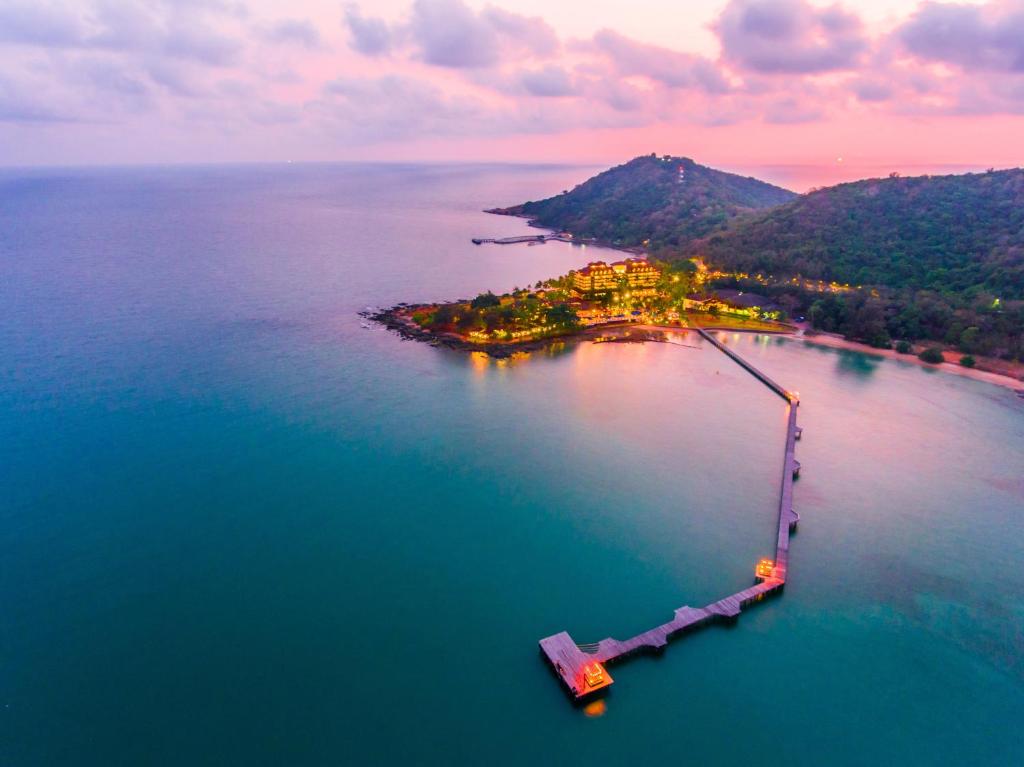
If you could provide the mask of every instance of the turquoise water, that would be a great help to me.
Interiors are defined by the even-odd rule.
[[[550,194],[587,175],[586,169],[497,166],[333,166],[3,172],[0,176],[0,562],[0,762],[7,764],[413,764],[631,763],[641,758],[709,764],[1017,764],[1024,745],[1018,714],[1024,704],[1024,402],[1004,389],[912,366],[780,339],[732,335],[727,341],[801,396],[803,476],[795,487],[800,521],[785,595],[751,610],[732,628],[713,628],[678,641],[662,656],[620,664],[602,717],[571,706],[538,655],[536,640],[564,628],[581,642],[631,634],[668,619],[681,604],[701,605],[749,584],[753,562],[771,552],[784,420],[782,403],[707,344],[580,345],[503,363],[438,350],[361,327],[357,311],[368,305],[461,296],[526,284],[607,254],[556,243],[535,247],[475,247],[469,237],[526,232],[524,222],[479,213],[485,207]]]

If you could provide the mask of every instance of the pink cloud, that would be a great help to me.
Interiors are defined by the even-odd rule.
[[[820,9],[802,0],[731,0],[715,25],[726,59],[741,68],[766,73],[812,73],[853,68],[868,45],[862,22],[858,17],[838,6]]]
[[[463,0],[394,0],[387,15],[370,3],[303,8],[299,0],[281,17],[276,5],[260,0],[203,3],[168,0],[86,0],[59,2],[12,0],[0,6],[0,160],[31,156],[39,144],[88,154],[92,143],[119,134],[123,148],[160,140],[183,147],[198,144],[196,125],[226,155],[251,146],[262,160],[302,147],[329,157],[406,152],[449,142],[452,153],[490,147],[528,159],[543,137],[549,147],[590,136],[563,153],[591,156],[635,141],[630,153],[670,149],[697,155],[697,147],[660,144],[684,137],[717,152],[719,136],[731,136],[733,149],[758,145],[765,154],[790,147],[787,135],[801,136],[793,150],[814,153],[842,134],[836,126],[857,125],[861,129],[848,141],[889,151],[922,125],[959,127],[1018,120],[1024,109],[1024,5],[1018,0],[978,5],[927,2],[892,21],[862,20],[853,6],[811,4],[808,0],[728,0],[708,27],[719,45],[699,53],[607,27],[574,36],[559,31],[548,19],[494,5],[470,5]],[[995,145],[984,140],[971,142],[972,151],[1017,155],[1017,142]]]

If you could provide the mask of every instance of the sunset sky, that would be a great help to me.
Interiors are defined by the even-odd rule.
[[[374,159],[617,162],[646,152],[685,154],[699,161],[733,169],[793,165],[827,168],[839,177],[865,166],[897,169],[1024,166],[1024,1],[977,3],[860,2],[840,5],[794,0],[701,0],[693,2],[583,0],[381,0],[347,3],[330,0],[0,0],[0,165]]]

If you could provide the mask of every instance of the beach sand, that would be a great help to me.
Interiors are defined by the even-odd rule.
[[[816,333],[812,335],[805,335],[801,332],[793,337],[809,344],[814,344],[849,350],[885,358],[895,359],[914,364],[1006,387],[1016,391],[1024,391],[1024,380],[1008,375],[972,368],[963,367],[956,362],[946,362],[939,364],[930,364],[921,360],[914,354],[901,354],[893,350],[880,349],[856,342],[829,333]]]

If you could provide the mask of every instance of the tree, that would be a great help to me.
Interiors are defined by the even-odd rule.
[[[576,326],[579,322],[579,318],[576,312],[566,304],[562,303],[547,308],[545,312],[545,317],[547,324],[565,328]]]
[[[929,347],[923,351],[918,355],[921,360],[930,364],[938,364],[944,362],[944,357],[941,349],[937,347]]]
[[[898,353],[903,354],[908,354],[912,352],[912,346],[907,340],[901,340],[897,342],[895,349]]]
[[[963,352],[969,354],[978,351],[978,338],[980,331],[978,327],[974,326],[970,326],[962,331],[959,339],[958,348]]]
[[[472,300],[470,306],[474,309],[485,309],[491,307],[500,305],[500,299],[490,291],[480,294]]]
[[[481,313],[477,311],[468,310],[462,312],[455,320],[455,325],[457,329],[463,332],[467,332],[472,330],[481,328],[483,324]]]
[[[432,327],[444,327],[449,326],[457,319],[458,313],[458,305],[454,304],[443,304],[437,308],[430,323]]]
[[[976,361],[974,357],[970,355],[966,355],[960,358],[960,365],[968,368],[972,368],[976,366]]]

